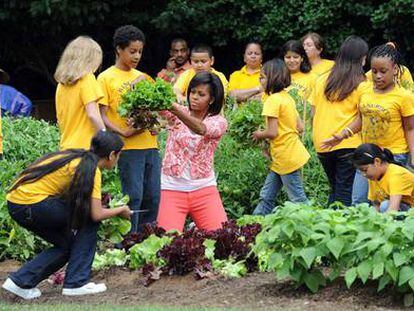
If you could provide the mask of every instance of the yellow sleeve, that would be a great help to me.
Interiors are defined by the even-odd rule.
[[[94,179],[94,183],[91,197],[95,199],[101,199],[101,185],[102,181],[101,172],[99,168],[97,168],[96,171]]]
[[[99,75],[97,80],[100,85],[101,89],[103,93],[103,97],[99,100],[99,103],[100,105],[109,106],[110,100],[110,95],[109,86],[104,77],[105,76]]]
[[[94,75],[93,74],[89,74],[83,78],[81,82],[80,90],[80,94],[82,101],[83,105],[87,106],[86,105],[92,102],[98,102],[104,95],[102,90]]]
[[[408,180],[407,181],[406,174],[410,173],[407,171],[406,173],[400,171],[390,176],[389,181],[389,188],[390,192],[389,195],[400,195],[411,196],[413,192],[414,186],[414,184]]]
[[[187,70],[187,71],[181,74],[178,78],[174,85],[174,89],[175,89],[179,90],[182,95],[185,95],[189,84],[188,78],[189,74],[189,70]]]
[[[263,105],[262,116],[270,117],[279,118],[280,110],[280,103],[276,96],[271,96],[265,101]]]
[[[375,186],[373,182],[369,181],[368,180],[369,185],[368,198],[368,200],[372,201],[376,201],[376,198],[374,194],[375,192]]]
[[[223,75],[225,74],[221,74],[221,83],[222,81],[225,97],[228,93],[229,89],[229,84],[225,76]]]
[[[404,66],[403,65],[403,70],[401,79],[403,82],[410,83],[410,84],[413,83],[413,79],[411,74],[408,68]]]
[[[401,115],[404,117],[406,117],[414,115],[414,94],[411,93],[407,91],[405,95],[402,103],[400,103],[400,107]]]
[[[233,90],[238,89],[239,81],[239,75],[237,70],[230,75],[228,89],[229,92]]]

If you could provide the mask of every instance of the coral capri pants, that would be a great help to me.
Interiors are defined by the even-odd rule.
[[[222,223],[227,221],[227,216],[222,204],[221,198],[216,186],[209,186],[201,189],[188,192],[169,190],[161,190],[161,197],[157,221],[159,226],[168,231],[174,229],[179,231],[183,231],[184,226],[187,215],[191,216],[198,229],[204,229],[209,231],[221,228],[222,227]]]

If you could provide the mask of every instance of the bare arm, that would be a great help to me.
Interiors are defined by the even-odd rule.
[[[91,216],[92,220],[97,222],[100,221],[117,216],[123,217],[124,218],[129,219],[132,213],[128,206],[123,206],[116,208],[111,209],[103,208],[101,202],[101,200],[93,198],[91,198]]]
[[[247,100],[251,97],[262,92],[263,91],[261,87],[255,87],[253,88],[245,89],[233,90],[229,92],[229,95],[235,98],[237,102],[243,102]]]
[[[120,128],[116,125],[111,122],[107,116],[108,107],[106,106],[101,105],[100,108],[102,119],[106,127],[112,131],[117,133],[125,137],[129,137],[135,134],[142,132],[141,130],[137,129],[136,129],[131,126],[126,130],[124,130]]]
[[[299,116],[297,119],[297,129],[299,133],[303,133],[305,129],[305,125],[303,121]]]
[[[399,211],[402,198],[402,195],[391,195],[389,201],[389,207],[387,211],[388,212],[395,211]]]
[[[85,107],[86,112],[89,119],[92,123],[95,129],[95,132],[98,132],[100,130],[105,129],[105,125],[100,114],[98,106],[96,102],[89,102]]]
[[[352,135],[346,128],[339,133],[334,135],[330,138],[324,141],[323,142],[321,146],[324,149],[330,149],[335,146],[339,144],[343,140],[348,138],[352,136]],[[353,122],[351,122],[347,128],[349,128],[353,133],[354,134],[358,133],[361,129],[362,125],[362,119],[360,114],[359,112],[356,118],[355,118]]]
[[[267,128],[263,131],[260,130],[256,131],[252,134],[252,138],[255,142],[257,140],[268,139],[273,139],[277,137],[278,133],[278,119],[273,117],[267,117]]]
[[[403,117],[403,126],[407,143],[408,144],[411,157],[411,166],[413,166],[414,164],[414,116],[411,116],[407,117]]]
[[[199,119],[190,115],[187,111],[180,109],[180,105],[176,103],[173,103],[173,107],[171,111],[174,115],[176,115],[187,127],[195,133],[202,136],[206,134],[207,130],[206,126],[205,125],[202,120]]]

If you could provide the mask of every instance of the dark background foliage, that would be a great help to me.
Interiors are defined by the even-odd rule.
[[[350,34],[360,35],[373,46],[388,40],[396,41],[400,47],[406,63],[411,69],[414,64],[414,23],[414,0],[302,0],[242,0],[196,0],[136,0],[87,0],[3,0],[0,5],[0,67],[6,70],[11,76],[11,84],[33,99],[42,99],[53,98],[55,88],[53,75],[59,56],[68,41],[81,34],[90,35],[102,45],[104,52],[103,68],[107,68],[114,60],[111,44],[114,28],[124,24],[133,24],[142,29],[147,37],[147,43],[139,69],[154,75],[163,67],[168,55],[169,41],[178,35],[187,38],[191,45],[202,42],[213,45],[216,60],[215,67],[227,75],[242,65],[242,54],[245,43],[253,39],[263,42],[266,60],[276,55],[280,46],[287,40],[300,37],[308,31],[315,31],[324,36],[327,42],[326,55],[332,57],[343,39]]]

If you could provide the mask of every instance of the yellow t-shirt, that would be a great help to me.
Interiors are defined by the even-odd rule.
[[[181,74],[174,85],[174,89],[178,89],[185,97],[187,94],[187,90],[191,80],[196,74],[195,70],[192,67]],[[211,73],[213,73],[217,75],[220,79],[222,83],[224,90],[225,96],[227,95],[228,89],[228,82],[224,74],[215,70],[214,68],[211,68]]]
[[[0,155],[3,154],[3,140],[2,127],[2,123],[1,112],[0,115]]]
[[[134,69],[128,71],[124,71],[113,66],[112,66],[103,72],[98,76],[98,80],[104,92],[104,96],[98,103],[108,106],[107,116],[109,120],[121,129],[127,129],[126,119],[120,117],[118,113],[118,107],[121,101],[121,94],[129,89],[129,83],[144,73]],[[153,135],[146,129],[143,133],[131,136],[132,137],[122,137],[124,144],[123,150],[142,149],[147,149],[158,148],[157,137]]]
[[[365,88],[361,96],[359,108],[362,118],[362,138],[364,143],[374,143],[384,148],[388,148],[395,154],[405,153],[409,151],[403,127],[403,122],[402,118],[414,115],[414,94],[401,87],[395,86],[393,90],[385,94],[375,93],[371,82],[365,82],[372,86]]]
[[[230,91],[235,90],[239,90],[255,88],[260,86],[260,69],[252,73],[248,72],[246,65],[239,70],[234,72],[230,75],[230,77],[228,87],[229,92]]]
[[[413,79],[411,74],[409,70],[406,66],[402,66],[402,74],[400,83],[404,86],[404,84],[411,84],[413,83]],[[369,81],[373,81],[372,72],[372,70],[369,70],[366,74],[367,78]]]
[[[331,69],[334,65],[335,62],[331,60],[325,59],[321,59],[321,61],[317,64],[312,66],[312,68],[311,73],[317,75],[315,76],[320,76],[326,73],[331,70]]]
[[[307,73],[297,72],[298,73],[291,74],[291,84],[288,89],[290,90],[290,89],[294,88],[298,89],[299,95],[303,100],[307,100],[308,99],[310,95],[316,79],[317,79],[317,76],[311,72]]]
[[[11,202],[17,204],[23,204],[25,205],[38,203],[51,196],[59,196],[64,194],[69,188],[76,169],[80,161],[80,158],[73,160],[64,166],[34,182],[20,185],[20,186],[7,194],[6,199]],[[101,200],[101,172],[98,167],[95,174],[92,194],[92,198]],[[54,158],[47,160],[45,163],[51,162]]]
[[[315,109],[315,114],[313,118],[312,132],[315,149],[318,153],[328,152],[340,149],[351,148],[357,148],[362,142],[360,134],[356,134],[349,138],[344,140],[340,143],[331,149],[322,149],[321,146],[322,142],[330,138],[335,134],[339,133],[355,120],[358,114],[358,107],[365,83],[361,83],[348,97],[341,101],[332,102],[327,99],[324,93],[329,74],[325,74],[318,78],[316,82],[313,90],[309,99],[310,103]]]
[[[89,149],[91,140],[95,132],[94,126],[88,117],[86,111],[86,105],[94,101],[98,107],[97,101],[103,97],[103,93],[94,75],[91,73],[86,75],[72,85],[68,85],[58,84],[55,97],[56,103],[57,122],[60,130],[60,150],[75,148]]]
[[[278,136],[270,141],[270,150],[272,161],[270,169],[280,175],[285,175],[293,172],[299,169],[306,164],[310,157],[308,152],[301,141],[297,128],[298,113],[295,106],[295,102],[286,90],[270,95],[264,103],[263,108],[262,115],[266,117],[278,118]]]
[[[389,164],[386,172],[383,176],[379,181],[375,181],[369,180],[369,188],[368,199],[371,201],[376,201],[380,203],[385,200],[389,200],[390,196],[395,195],[402,195],[402,202],[414,206],[414,174],[405,168],[394,164]]]

